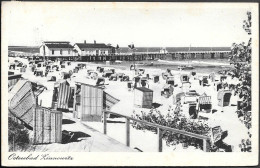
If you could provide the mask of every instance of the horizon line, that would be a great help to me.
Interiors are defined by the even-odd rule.
[[[209,48],[224,47],[229,47],[229,48],[232,46],[192,46],[194,47],[190,46],[192,47],[188,46],[169,46],[165,47],[155,46],[141,46],[137,47],[134,48],[171,48],[175,47],[176,48],[181,47],[200,48],[206,47]],[[8,45],[8,47],[39,47],[42,45]],[[128,48],[128,46],[119,47],[121,46],[118,47],[121,48]]]

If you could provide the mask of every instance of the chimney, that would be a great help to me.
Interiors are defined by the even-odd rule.
[[[94,44],[96,44],[96,40],[94,40]]]
[[[86,40],[84,40],[84,44],[86,44]]]

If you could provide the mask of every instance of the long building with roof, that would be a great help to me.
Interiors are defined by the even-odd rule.
[[[69,60],[71,60],[76,56],[74,50],[73,51],[74,47],[69,43],[71,42],[65,41],[44,41],[40,47],[40,56],[46,57],[51,59],[60,58],[65,58]]]
[[[85,43],[75,43],[74,46],[75,50],[77,50],[78,54],[81,56],[94,56],[109,55],[115,53],[115,48],[113,46],[104,44],[105,43],[96,43],[96,41],[93,42],[95,43],[86,43],[86,41],[83,42]]]
[[[86,41],[83,42],[85,43],[75,43],[73,47],[74,47],[75,51],[78,55],[82,61],[99,60],[104,60],[104,57],[115,54],[115,47],[102,43],[96,43],[96,41],[93,42],[95,43],[86,43]]]

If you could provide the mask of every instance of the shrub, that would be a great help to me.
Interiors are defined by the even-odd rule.
[[[28,130],[22,125],[17,123],[18,122],[13,121],[13,120],[10,116],[8,119],[8,137],[9,151],[25,150],[27,149],[30,142]]]
[[[184,130],[184,131],[206,136],[210,134],[211,132],[211,128],[205,123],[201,122],[197,120],[189,120],[191,119],[185,117],[181,112],[180,106],[180,102],[178,102],[176,107],[175,110],[169,108],[168,113],[166,116],[162,115],[157,109],[151,109],[149,113],[141,112],[141,115],[135,113],[131,116],[134,118],[161,125],[180,130]],[[202,140],[201,140],[176,133],[175,133],[168,131],[167,131],[163,134],[163,138],[168,146],[175,145],[181,143],[185,146],[194,146],[198,148],[202,149],[203,145],[203,144]],[[142,124],[138,122],[133,122],[132,126],[136,129],[141,130],[148,130],[157,133],[157,128]]]

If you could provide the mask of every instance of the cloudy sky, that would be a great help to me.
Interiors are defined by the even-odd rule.
[[[51,41],[69,41],[73,43],[86,41],[92,43],[95,39],[97,42],[110,43],[113,45],[119,44],[121,48],[133,42],[138,47],[150,47],[155,46],[159,47],[192,46],[204,47],[225,46],[230,46],[234,42],[240,42],[248,40],[248,36],[242,28],[242,23],[246,18],[246,11],[251,9],[246,5],[241,5],[235,8],[235,4],[228,4],[213,6],[212,4],[206,5],[191,5],[175,3],[176,4],[158,3],[151,3],[147,4],[135,3],[126,4],[116,3],[106,3],[102,5],[94,3],[75,3],[71,4],[67,3],[19,3],[15,5],[10,4],[4,4],[4,19],[3,23],[8,41],[8,45],[40,45],[42,41],[46,40]]]

